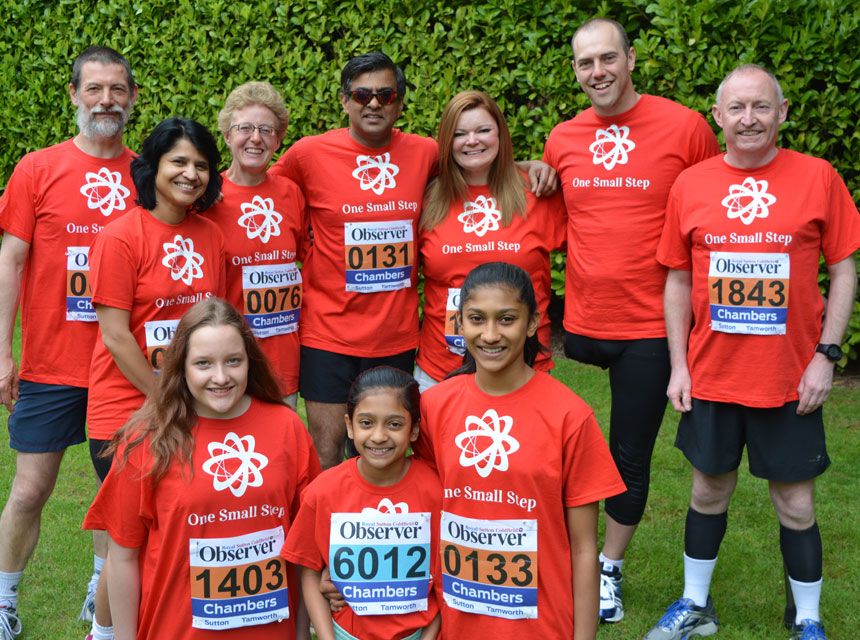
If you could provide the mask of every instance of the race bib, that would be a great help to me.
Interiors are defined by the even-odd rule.
[[[452,352],[460,356],[464,355],[465,351],[465,342],[460,325],[458,315],[460,300],[460,288],[449,288],[447,297],[444,329],[446,346]]]
[[[786,333],[786,324],[789,290],[790,258],[788,254],[778,253],[748,253],[711,251],[708,284],[711,321],[711,330],[729,333],[763,335],[781,335]]]
[[[388,291],[410,287],[414,258],[413,224],[411,220],[402,221],[344,223],[346,291],[364,293]]]
[[[295,332],[298,326],[302,296],[302,284],[301,273],[295,263],[269,265],[243,266],[242,271],[244,314],[254,336],[260,339]]]
[[[462,611],[509,619],[537,618],[537,598],[538,557],[537,552],[537,520],[487,520],[473,519],[442,512],[440,551],[442,558],[443,595],[447,605]]]
[[[283,526],[230,538],[190,538],[190,578],[193,628],[214,630],[238,628],[279,621],[289,617],[288,593],[285,561],[279,556],[284,540]]]
[[[329,565],[332,580],[356,615],[375,615],[405,613],[427,610],[430,570],[430,512],[396,514],[364,513],[333,513],[331,517]]]
[[[180,320],[176,319],[174,320],[151,321],[145,322],[145,331],[147,358],[154,372],[160,371],[165,352],[174,334]]]
[[[69,246],[66,253],[67,260],[66,321],[74,321],[97,322],[97,317],[91,299],[91,290],[89,274],[89,247],[73,247]]]

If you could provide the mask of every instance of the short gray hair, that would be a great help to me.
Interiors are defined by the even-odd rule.
[[[761,65],[752,63],[745,63],[736,67],[725,76],[718,87],[716,94],[716,104],[719,105],[724,87],[730,78],[739,73],[745,73],[751,71],[760,71],[766,74],[772,81],[776,89],[778,102],[781,104],[784,100],[784,95],[780,83],[772,72]]]

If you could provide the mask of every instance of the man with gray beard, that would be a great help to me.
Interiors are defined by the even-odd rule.
[[[18,609],[18,583],[37,542],[42,509],[54,487],[65,448],[85,441],[88,375],[98,324],[90,299],[88,252],[98,232],[109,222],[130,210],[135,200],[128,168],[134,154],[122,144],[122,134],[138,92],[128,62],[112,48],[97,46],[86,49],[74,62],[68,96],[77,108],[78,135],[67,141],[26,155],[15,168],[0,202],[0,283],[0,401],[9,411],[10,446],[17,451],[16,470],[10,495],[0,518],[0,640],[10,640],[22,632]],[[96,552],[94,571],[81,617],[91,620],[95,588],[106,551],[106,538],[103,532],[93,538]],[[12,355],[12,337],[19,300],[21,309],[22,347],[20,370]]]

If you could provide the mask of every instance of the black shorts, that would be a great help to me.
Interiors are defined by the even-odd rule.
[[[103,482],[108,474],[112,465],[113,457],[102,457],[103,450],[110,444],[110,440],[94,439],[90,438],[89,443],[90,455],[93,466],[99,480]]]
[[[87,388],[39,383],[25,380],[19,380],[19,397],[9,418],[8,425],[11,449],[28,453],[44,453],[63,450],[70,446],[82,443],[86,440],[85,428],[87,405]]]
[[[736,404],[693,399],[691,412],[682,413],[675,443],[695,468],[706,474],[717,475],[738,469],[745,445],[747,449],[750,472],[755,476],[775,482],[799,482],[814,478],[822,474],[831,463],[826,450],[822,411],[820,407],[812,413],[802,416],[795,413],[799,402],[795,401],[773,408],[754,408]]]
[[[414,368],[415,349],[411,349],[396,355],[369,358],[345,355],[301,345],[300,356],[300,394],[307,401],[346,404],[350,385],[361,372],[374,367],[386,365],[403,370],[411,375]]]

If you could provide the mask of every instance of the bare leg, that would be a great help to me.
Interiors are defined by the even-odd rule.
[[[95,619],[101,627],[108,627],[112,626],[112,619],[110,611],[107,584],[108,580],[107,575],[107,571],[110,560],[109,554],[106,558],[105,564],[100,575],[95,598]],[[106,538],[108,537],[106,532],[101,532]]]
[[[0,517],[0,538],[3,542],[0,546],[0,571],[7,572],[23,571],[38,541],[42,510],[53,490],[65,450],[45,453],[32,453],[18,452],[15,475],[9,497]]]
[[[619,523],[613,518],[609,514],[605,514],[606,522],[605,540],[602,550],[603,555],[608,558],[615,560],[623,560],[626,551],[636,531],[638,525],[624,525]]]
[[[321,466],[325,469],[335,466],[343,460],[346,431],[344,420],[347,405],[339,403],[328,403],[312,401],[305,401],[308,420],[308,425]]]

